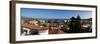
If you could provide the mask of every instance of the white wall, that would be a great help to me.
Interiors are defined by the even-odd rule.
[[[24,44],[100,44],[99,42],[100,40],[100,33],[99,35],[100,31],[99,33],[100,29],[99,31],[100,27],[99,29],[100,24],[100,20],[99,20],[100,16],[99,13],[100,15],[99,11],[100,13],[100,5],[99,7],[100,1],[98,0],[33,0],[36,1],[51,2],[62,3],[69,3],[78,4],[91,5],[98,5],[98,22],[99,22],[98,25],[98,38],[96,39],[89,39],[75,40],[68,40],[60,41],[46,42],[32,43],[21,43]],[[10,44],[9,41],[9,0],[0,0],[0,44]]]

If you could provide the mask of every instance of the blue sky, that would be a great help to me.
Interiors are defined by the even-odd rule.
[[[92,18],[92,11],[88,11],[78,10],[66,10],[52,9],[45,9],[31,8],[21,8],[21,16],[25,17],[38,18],[42,18],[55,19],[69,19],[74,16],[75,17],[79,15],[82,19],[91,18]]]

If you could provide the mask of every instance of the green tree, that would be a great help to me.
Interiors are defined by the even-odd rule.
[[[75,25],[76,29],[75,27],[76,31],[76,32],[80,32],[81,30],[81,22],[80,22],[81,20],[80,16],[77,16]]]
[[[78,17],[76,18],[73,17],[69,19],[71,20],[69,24],[70,30],[69,32],[77,32],[75,33],[80,32],[81,26],[81,22],[80,24],[81,19],[80,16],[76,16]]]
[[[23,22],[29,24],[29,20],[25,20],[25,22]]]

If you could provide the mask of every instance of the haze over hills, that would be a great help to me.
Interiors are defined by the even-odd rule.
[[[57,18],[59,19],[55,18],[37,18],[25,17],[22,16],[21,19],[28,20],[38,19],[45,20],[70,20],[70,18],[68,19],[61,19]],[[89,18],[85,19],[80,19],[83,20],[88,20],[92,21],[92,18]]]

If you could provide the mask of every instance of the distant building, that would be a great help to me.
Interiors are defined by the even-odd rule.
[[[28,22],[31,24],[38,25],[38,21],[36,20],[32,20]]]

